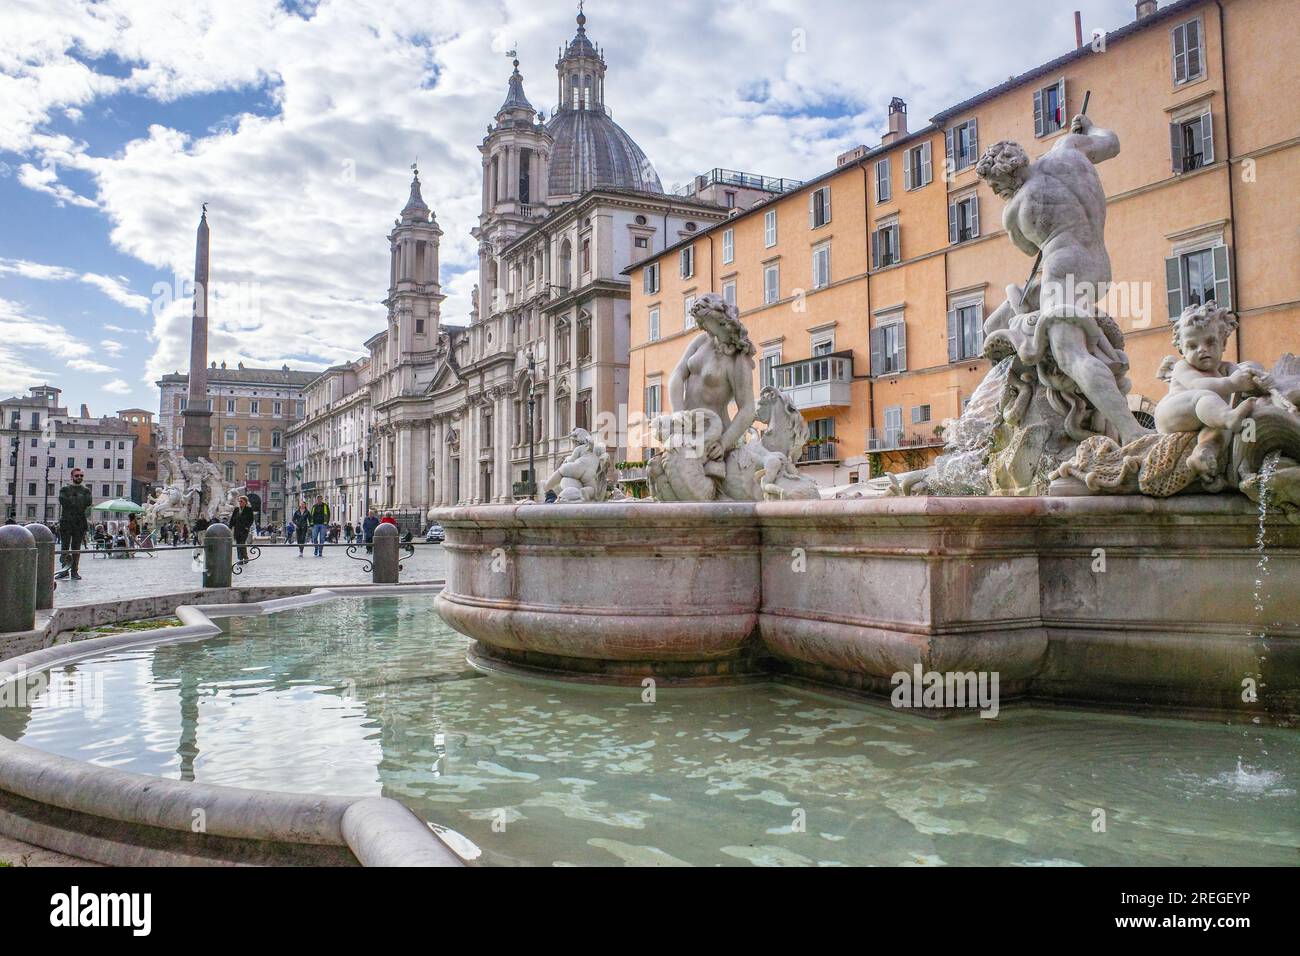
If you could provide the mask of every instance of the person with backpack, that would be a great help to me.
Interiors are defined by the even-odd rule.
[[[323,557],[324,544],[326,543],[330,516],[329,506],[324,502],[323,496],[317,495],[313,506],[311,510],[310,519],[312,527],[312,542],[314,546],[314,556]]]

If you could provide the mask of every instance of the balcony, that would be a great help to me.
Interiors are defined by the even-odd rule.
[[[846,350],[828,355],[772,366],[772,373],[775,386],[786,395],[800,411],[847,406],[851,405],[851,385],[853,374],[852,351]]]
[[[719,185],[760,190],[776,194],[787,192],[802,185],[802,181],[784,178],[773,177],[721,168],[715,168],[705,173],[696,176],[689,185],[677,187],[674,191],[676,195],[691,196],[711,185]]]
[[[867,452],[884,452],[894,450],[903,450],[942,446],[945,442],[941,436],[934,433],[935,423],[928,423],[926,431],[887,428],[883,429],[867,429]]]
[[[517,481],[512,483],[512,493],[513,497],[526,499],[535,497],[536,491],[536,487],[535,483],[524,481]]]

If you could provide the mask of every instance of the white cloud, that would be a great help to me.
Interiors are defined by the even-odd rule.
[[[80,281],[95,287],[112,300],[143,314],[147,312],[151,301],[148,297],[131,292],[125,277],[113,277],[92,273],[79,273],[66,267],[44,264],[20,259],[0,258],[0,275],[10,274],[25,278],[46,281]],[[117,327],[104,326],[110,330]]]
[[[101,386],[102,391],[114,394],[129,394],[132,390],[131,386],[123,379],[117,378]]]
[[[505,94],[509,65],[502,52],[517,44],[530,101],[549,115],[555,98],[554,54],[574,33],[572,5],[519,0],[470,5],[452,0],[322,0],[307,17],[288,12],[274,0],[224,0],[180,5],[160,0],[48,1],[8,0],[0,16],[0,145],[23,156],[18,181],[58,202],[100,209],[111,225],[110,240],[119,250],[182,279],[192,277],[194,233],[200,202],[210,202],[213,280],[256,291],[212,310],[210,355],[219,361],[319,367],[355,357],[384,320],[389,229],[406,196],[412,158],[419,157],[425,194],[443,229],[444,321],[462,324],[468,316],[478,250],[469,232],[480,210],[480,139]],[[1074,34],[1066,12],[1045,15],[1039,0],[957,2],[733,0],[709,4],[668,0],[648,20],[624,5],[589,9],[589,35],[605,48],[608,102],[616,119],[646,151],[667,186],[716,166],[805,179],[833,167],[836,154],[860,142],[878,143],[890,97],[907,99],[914,129],[934,112],[1071,48]],[[81,111],[78,133],[90,137],[105,96],[124,91],[169,102],[202,92],[254,90],[270,96],[279,109],[275,116],[240,115],[214,129],[177,130],[161,125],[111,151],[49,131],[50,117]],[[143,382],[187,363],[190,305],[175,297],[152,311],[152,354],[140,369]],[[72,275],[142,314],[148,301],[109,276]],[[1111,28],[1133,17],[1129,0],[1098,0],[1094,26]],[[66,169],[94,184],[94,199],[79,194],[59,176]],[[116,75],[85,65],[112,56]]]
[[[116,369],[111,366],[89,359],[74,358],[67,361],[67,366],[71,369],[88,372],[103,373],[109,373],[116,372]]]
[[[123,353],[124,347],[121,343],[108,339],[102,339],[99,344],[101,349],[107,354],[114,357],[119,356]]]

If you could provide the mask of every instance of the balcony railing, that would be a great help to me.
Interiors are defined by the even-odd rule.
[[[932,431],[928,432],[914,431],[909,433],[904,429],[878,429],[872,428],[867,430],[867,448],[868,452],[931,447],[938,447],[944,444],[943,438]]]
[[[852,352],[847,350],[828,355],[772,366],[772,375],[775,386],[785,394],[799,410],[850,405],[851,401],[851,385],[853,374]]]
[[[691,196],[711,185],[722,185],[761,190],[779,194],[802,186],[802,181],[784,178],[773,177],[721,168],[714,168],[708,172],[695,176],[691,183],[674,189],[676,195]]]

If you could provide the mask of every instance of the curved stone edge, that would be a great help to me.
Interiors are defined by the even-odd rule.
[[[44,752],[0,736],[0,832],[17,839],[110,865],[174,865],[296,862],[312,864],[357,862],[385,866],[463,865],[463,860],[408,808],[392,798],[360,798],[259,790],[171,780],[107,768]],[[220,632],[211,617],[259,615],[355,595],[373,597],[439,590],[437,585],[316,588],[309,594],[253,604],[183,606],[176,611],[184,626],[114,635],[42,649],[0,663],[0,684],[59,665],[104,653],[145,645],[202,640]],[[204,811],[202,833],[193,832],[198,810]],[[364,803],[349,819],[348,811]],[[175,847],[160,845],[174,840]]]

